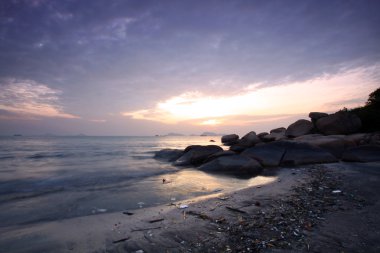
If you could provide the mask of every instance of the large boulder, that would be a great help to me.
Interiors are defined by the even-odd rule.
[[[155,152],[154,158],[161,160],[167,161],[171,162],[176,160],[181,156],[183,155],[184,151],[179,149],[162,149],[162,150]]]
[[[256,145],[256,144],[261,142],[260,138],[258,137],[254,131],[251,131],[241,138],[238,142],[238,144],[243,146],[250,147]]]
[[[285,133],[286,129],[287,128],[281,127],[280,128],[276,128],[271,130],[270,133],[270,134],[275,133]]]
[[[355,142],[349,139],[344,135],[332,135],[326,136],[318,134],[312,134],[310,135],[306,135],[295,138],[294,141],[298,143],[306,143],[323,149],[329,152],[335,156],[335,157],[340,158],[345,149],[356,145]]]
[[[283,147],[287,150],[286,151],[282,159],[281,164],[286,166],[291,165],[291,166],[298,165],[308,164],[325,163],[329,163],[336,162],[339,160],[329,152],[318,147],[305,143],[301,143],[286,141],[276,144]]]
[[[263,141],[263,139],[262,138],[270,133],[265,132],[261,132],[263,133],[260,133],[257,135],[260,140]]]
[[[228,134],[230,135],[226,135],[222,136],[221,141],[223,144],[227,145],[231,145],[235,144],[239,140],[239,136],[235,134]]]
[[[328,115],[327,113],[319,112],[310,112],[309,115],[310,118],[313,123],[315,124],[316,121],[321,118],[329,116]]]
[[[312,122],[309,121],[304,119],[300,119],[288,126],[287,131],[286,129],[285,135],[289,137],[297,137],[311,133],[314,127]]]
[[[247,148],[251,147],[263,141],[258,137],[254,131],[252,131],[248,133],[239,140],[238,140],[236,144],[230,146],[230,149],[231,151],[239,153],[243,151]]]
[[[343,154],[342,159],[343,161],[354,162],[375,162],[380,161],[380,146],[378,145],[363,145],[361,146],[353,147],[346,150]]]
[[[326,135],[330,135],[349,134],[355,133],[359,131],[361,127],[361,121],[359,117],[354,114],[347,112],[338,112],[321,118],[316,121],[316,128],[322,133]]]
[[[223,156],[204,164],[198,168],[201,170],[208,172],[213,172],[230,173],[243,176],[248,175],[255,175],[259,174],[262,170],[262,166],[255,160],[248,157],[237,155],[231,156]]]
[[[264,145],[258,145],[247,149],[242,152],[241,155],[244,156],[252,158],[260,162],[261,165],[265,167],[275,167],[280,165],[281,161],[282,158],[286,150],[285,147],[277,145],[276,142],[272,142]]]
[[[193,145],[186,148],[183,155],[177,159],[174,163],[174,165],[181,166],[194,165],[198,165],[202,163],[211,155],[218,152],[223,151],[223,150],[220,146],[214,145],[201,146],[199,145]]]

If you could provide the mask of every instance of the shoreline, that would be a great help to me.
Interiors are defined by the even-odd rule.
[[[363,248],[362,243],[368,241],[364,248],[366,252],[374,252],[380,249],[380,243],[375,240],[379,235],[379,218],[375,217],[380,208],[379,197],[372,193],[380,189],[380,171],[380,163],[360,164],[335,163],[337,164],[318,165],[296,168],[284,168],[276,169],[276,180],[271,183],[252,187],[228,193],[219,193],[178,202],[173,204],[133,210],[130,215],[119,212],[94,215],[32,225],[2,229],[0,243],[1,249],[12,252],[143,252],[192,252],[288,252],[295,250],[302,252],[318,252],[318,248],[323,249],[334,249],[330,252],[340,252],[339,250],[347,250],[346,246]],[[292,218],[286,216],[293,215],[291,204],[285,211],[278,207],[290,203],[291,198],[295,198],[294,203],[316,201],[316,207],[310,205],[306,208],[317,208],[311,212],[321,213],[308,221],[299,221],[297,217],[303,217],[303,212]],[[320,180],[323,185],[315,186],[316,181],[314,177],[323,170],[326,182]],[[275,230],[281,230],[281,221],[287,223],[283,229],[287,234],[272,241],[273,237],[278,235]],[[360,218],[369,219],[368,222],[357,222],[355,227],[350,226],[351,221]],[[360,229],[352,239],[345,231]],[[373,235],[364,237],[363,232],[367,233],[369,229],[375,231]],[[366,213],[365,217],[357,217],[359,213]],[[335,234],[331,236],[326,236],[326,231]],[[333,190],[339,190],[338,194],[332,194]],[[180,205],[186,205],[189,207],[181,209]],[[322,243],[314,238],[323,238]],[[342,221],[341,217],[351,218]],[[333,233],[334,229],[338,230],[338,234]],[[333,199],[327,202],[325,197]],[[336,241],[343,241],[339,245]]]

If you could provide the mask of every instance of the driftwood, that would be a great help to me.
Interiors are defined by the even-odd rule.
[[[130,239],[130,237],[126,237],[118,240],[113,241],[114,244],[118,243],[123,242]]]
[[[165,219],[163,218],[158,218],[160,219],[156,219],[148,221],[149,223],[153,223],[162,221]]]
[[[227,206],[226,207],[227,209],[235,212],[243,213],[247,213],[247,212],[233,207]]]

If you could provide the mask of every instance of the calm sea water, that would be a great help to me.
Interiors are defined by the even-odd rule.
[[[257,179],[240,179],[204,173],[192,168],[176,168],[170,164],[153,159],[154,151],[166,148],[183,148],[193,144],[209,145],[213,144],[220,145],[220,137],[195,137],[0,137],[0,227],[28,224],[107,212],[114,212],[157,205],[221,191],[227,191],[254,185]],[[162,184],[163,177],[171,183]],[[216,143],[210,143],[209,139],[214,139]]]

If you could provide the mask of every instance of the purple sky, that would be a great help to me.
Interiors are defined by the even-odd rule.
[[[309,111],[323,111],[332,112],[341,108],[358,106],[365,102],[369,93],[380,86],[380,1],[371,0],[351,1],[347,0],[285,1],[193,1],[61,0],[1,0],[0,5],[0,135],[23,134],[75,134],[82,133],[90,135],[152,135],[173,132],[198,134],[207,131],[226,133],[242,133],[254,130],[258,132],[281,126],[286,126],[296,119],[306,117]]]

